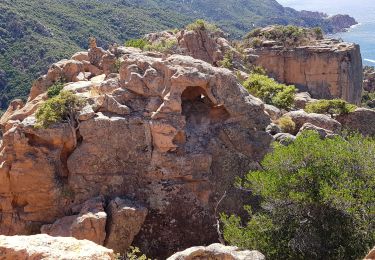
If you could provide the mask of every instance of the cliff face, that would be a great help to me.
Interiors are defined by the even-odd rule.
[[[224,192],[229,193],[220,205],[219,212],[227,210],[240,212],[243,197],[233,186],[234,179],[253,169],[268,149],[271,138],[264,130],[271,120],[263,111],[264,105],[260,100],[249,95],[229,70],[214,67],[207,63],[187,56],[173,55],[167,58],[158,53],[144,53],[132,48],[116,48],[107,52],[92,43],[89,53],[81,53],[73,56],[74,60],[64,60],[52,66],[47,75],[40,78],[33,86],[28,102],[14,101],[1,121],[4,135],[0,150],[0,233],[6,235],[39,233],[42,225],[56,223],[42,228],[46,232],[59,232],[59,223],[80,223],[71,219],[87,215],[87,201],[101,195],[106,199],[94,213],[106,217],[104,209],[108,215],[107,225],[115,220],[116,213],[111,213],[116,206],[106,206],[114,197],[121,197],[144,205],[148,210],[147,218],[135,241],[148,254],[165,256],[180,249],[199,244],[206,244],[217,240],[215,209]],[[86,100],[88,105],[79,113],[79,127],[76,133],[67,123],[58,124],[46,129],[35,129],[35,111],[47,98],[45,92],[52,83],[62,77],[69,80],[64,89],[72,91]],[[112,229],[122,225],[112,225],[105,239],[106,243],[110,240],[108,236],[122,233]],[[118,72],[115,67],[116,60],[122,62]],[[73,225],[69,224],[69,230],[60,232],[71,234]],[[98,229],[104,225],[100,221]],[[54,222],[61,218],[65,221]]]
[[[361,100],[362,86],[362,62],[360,48],[357,44],[344,43],[331,40],[324,40],[315,42],[311,45],[285,49],[282,47],[266,47],[253,49],[250,53],[257,56],[254,63],[265,68],[270,75],[279,81],[284,83],[296,85],[301,91],[306,91],[310,92],[313,98],[321,99],[325,98],[329,99],[336,98],[341,98],[355,104],[360,104]]]

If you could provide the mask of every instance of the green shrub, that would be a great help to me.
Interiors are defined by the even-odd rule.
[[[254,73],[250,75],[250,77],[244,82],[244,86],[249,92],[251,94],[262,99],[265,103],[277,106],[277,107],[286,109],[291,108],[294,102],[294,97],[296,92],[296,88],[292,85],[288,86],[284,84],[280,84],[273,79],[267,76]]]
[[[316,35],[316,38],[319,40],[324,38],[324,34],[322,28],[318,27],[317,27],[313,29]]]
[[[261,47],[263,42],[262,40],[258,38],[253,38],[255,39],[252,39],[251,43],[251,47],[257,48]]]
[[[144,48],[144,50],[149,51],[155,51],[163,53],[168,53],[172,51],[173,51],[173,49],[177,48],[178,43],[176,39],[168,39],[166,40],[162,40],[159,42],[152,43],[147,44]]]
[[[295,132],[296,126],[295,122],[293,121],[291,117],[285,116],[283,116],[277,120],[277,123],[281,130],[285,133],[289,133],[293,134]]]
[[[375,198],[374,194],[375,186],[375,140],[357,135],[345,138],[339,137],[322,140],[317,133],[306,131],[293,144],[286,146],[275,144],[274,151],[266,156],[262,163],[262,170],[250,172],[241,184],[243,188],[251,190],[253,194],[260,197],[262,201],[259,209],[254,214],[248,206],[249,218],[245,226],[238,216],[222,214],[222,219],[224,226],[224,237],[230,244],[238,246],[243,249],[255,249],[265,253],[268,259],[361,259],[375,243]]]
[[[217,26],[206,21],[202,19],[199,19],[194,22],[186,26],[187,31],[188,30],[195,31],[202,30],[206,30],[212,32],[216,32],[221,30],[217,27]]]
[[[122,256],[119,254],[116,255],[116,260],[152,260],[146,256],[146,255],[142,253],[138,247],[135,247],[131,246],[128,250],[124,256]]]
[[[58,81],[53,84],[53,85],[48,88],[47,94],[48,98],[51,98],[56,96],[60,94],[61,90],[64,88],[64,84],[60,81]]]
[[[251,72],[256,74],[263,75],[267,75],[267,73],[266,69],[265,69],[261,66],[254,66],[251,68]]]
[[[125,46],[127,47],[131,47],[138,48],[142,50],[150,43],[148,41],[142,38],[138,39],[131,39],[125,42]]]
[[[350,104],[343,100],[339,99],[336,99],[332,100],[319,100],[315,102],[310,103],[306,105],[305,111],[309,113],[330,114],[331,116],[336,115],[340,115],[347,114],[354,111],[357,107],[354,105]]]
[[[375,108],[375,92],[372,92],[364,91],[362,97],[362,106],[365,107],[371,108]]]
[[[72,120],[75,120],[75,116],[78,111],[85,105],[85,101],[81,98],[68,91],[62,91],[56,96],[51,98],[46,101],[40,106],[36,113],[36,127],[43,128],[47,128],[51,125],[55,123],[66,121],[72,123]]]
[[[286,47],[293,47],[308,43],[312,40],[321,39],[323,38],[323,31],[319,28],[310,29],[302,27],[290,25],[286,26],[278,25],[277,26],[273,26],[266,29],[257,28],[252,31],[248,33],[245,39],[250,40],[250,46],[255,47],[260,47],[263,41],[274,41],[278,42],[282,44]]]
[[[224,67],[222,68],[233,69],[233,52],[229,51],[225,53],[223,60],[219,62],[219,66]]]

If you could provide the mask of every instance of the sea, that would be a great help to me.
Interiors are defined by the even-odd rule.
[[[360,46],[364,65],[375,66],[375,0],[278,0],[278,2],[284,6],[291,7],[298,10],[304,10],[325,12],[330,15],[339,14],[348,14],[354,17],[360,24],[354,26],[344,33],[340,33],[333,35],[328,35],[331,37],[343,39],[345,41],[358,43]]]

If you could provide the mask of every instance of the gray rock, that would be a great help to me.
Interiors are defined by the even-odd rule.
[[[375,109],[358,108],[353,112],[345,115],[337,116],[336,119],[342,124],[344,129],[346,129],[350,131],[358,132],[363,135],[368,136],[375,136]]]
[[[244,250],[242,251],[237,248],[238,247],[227,246],[220,244],[213,244],[207,247],[200,246],[196,247],[193,247],[177,253],[168,258],[167,260],[192,260],[196,259],[196,260],[200,259],[205,260],[203,259],[224,260],[265,260],[265,256],[261,253],[257,251]]]
[[[296,138],[297,137],[288,133],[280,133],[275,135],[274,134],[274,139],[277,143],[278,142],[283,145],[287,146],[291,144],[295,141]]]
[[[267,125],[266,132],[272,135],[277,135],[275,134],[281,133],[281,130],[279,126],[273,123],[271,123],[268,127]]]
[[[340,123],[336,120],[326,115],[313,113],[306,113],[306,112],[302,110],[297,110],[299,111],[293,111],[288,113],[284,115],[289,117],[294,121],[296,125],[296,129],[295,134],[297,134],[300,128],[306,123],[310,123],[321,128],[323,128],[331,131],[335,133],[339,133],[340,132],[342,127]]]
[[[265,104],[264,107],[265,107],[265,111],[269,114],[272,120],[275,120],[279,119],[282,115],[282,111],[278,108],[274,106],[267,104]]]

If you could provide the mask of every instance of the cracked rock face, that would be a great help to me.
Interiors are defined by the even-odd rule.
[[[264,67],[270,75],[280,82],[296,85],[301,91],[307,91],[311,94],[313,98],[322,99],[327,99],[340,98],[355,104],[360,104],[362,91],[362,60],[359,46],[355,44],[338,42],[331,40],[322,40],[307,46],[302,46],[291,49],[285,49],[281,47],[260,48],[251,50],[251,54],[259,56],[255,59],[254,64]]]
[[[59,219],[80,213],[83,203],[97,196],[103,196],[106,201],[119,197],[139,202],[148,209],[148,215],[134,242],[150,255],[164,257],[179,250],[198,244],[207,244],[217,241],[215,207],[225,191],[228,195],[219,206],[219,212],[227,210],[239,213],[245,196],[233,187],[234,180],[256,166],[268,150],[272,138],[264,130],[271,120],[264,112],[264,104],[259,100],[249,95],[230,71],[214,67],[207,63],[187,56],[173,55],[167,58],[160,58],[155,55],[149,56],[133,49],[122,49],[121,56],[122,64],[118,74],[114,74],[110,71],[103,75],[82,71],[79,65],[76,71],[58,69],[59,74],[68,71],[70,76],[85,73],[82,81],[76,76],[69,78],[73,81],[64,86],[87,100],[87,105],[79,114],[79,130],[75,135],[67,123],[56,124],[47,129],[36,129],[34,114],[37,108],[46,98],[45,90],[51,78],[39,80],[39,85],[33,88],[32,95],[27,104],[13,105],[1,121],[4,135],[1,145],[0,164],[0,233],[6,235],[39,233],[41,225],[52,224]],[[106,55],[89,54],[91,64],[84,60],[87,71],[100,71],[97,64],[103,64]],[[124,212],[128,217],[132,214]]]

